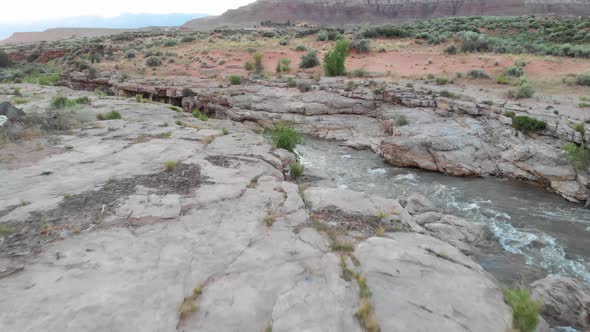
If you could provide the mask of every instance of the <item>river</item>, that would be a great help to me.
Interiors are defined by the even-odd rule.
[[[338,142],[321,140],[307,137],[305,143],[297,148],[307,173],[324,175],[333,179],[339,187],[395,199],[405,197],[412,193],[419,193],[427,197],[448,213],[463,217],[470,221],[487,223],[505,251],[521,258],[520,269],[529,266],[553,274],[574,277],[590,283],[590,210],[566,201],[560,197],[537,186],[516,180],[493,178],[468,178],[452,177],[437,173],[391,166],[371,151],[360,151],[339,145]],[[519,263],[503,269],[495,266],[497,261],[493,256],[487,256],[479,261],[484,268],[504,282],[517,282],[518,271],[505,271],[519,268]]]

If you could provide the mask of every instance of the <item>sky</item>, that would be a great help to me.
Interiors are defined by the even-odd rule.
[[[100,0],[96,1],[82,0],[6,0],[0,11],[0,23],[5,24],[28,24],[37,22],[71,17],[86,16],[99,16],[108,17],[117,16],[124,13],[155,13],[159,14],[174,13],[200,13],[212,15],[219,15],[229,9],[233,9],[255,1],[253,0]]]

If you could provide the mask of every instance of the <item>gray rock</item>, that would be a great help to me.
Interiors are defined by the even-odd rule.
[[[542,300],[544,304],[543,313],[544,318],[552,325],[571,326],[584,331],[590,329],[590,287],[587,285],[573,278],[553,276],[549,276],[535,282],[531,285],[533,297]]]
[[[5,116],[6,116],[9,121],[16,121],[22,119],[25,115],[25,111],[24,113],[21,109],[17,108],[10,103],[8,102],[3,102],[1,103],[0,104],[0,115]]]
[[[405,207],[408,212],[412,215],[420,214],[428,212],[435,212],[440,210],[435,207],[433,203],[431,202],[425,197],[419,194],[412,194],[407,200]]]
[[[395,233],[389,238],[371,238],[360,244],[354,253],[361,263],[360,269],[366,278],[368,286],[373,294],[371,298],[379,325],[382,331],[479,331],[502,332],[510,329],[512,317],[511,311],[504,302],[501,290],[495,285],[494,280],[475,263],[465,256],[455,248],[432,237],[411,233]]]

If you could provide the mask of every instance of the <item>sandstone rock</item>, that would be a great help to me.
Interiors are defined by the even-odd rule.
[[[531,285],[534,298],[543,300],[544,306],[543,311],[543,315],[552,325],[571,326],[584,331],[590,329],[590,287],[582,282],[572,278],[554,276],[550,276],[535,282]]]
[[[368,286],[373,294],[371,298],[380,327],[382,331],[495,331],[508,331],[511,326],[511,310],[504,303],[501,290],[496,286],[492,278],[476,264],[453,247],[434,238],[413,233],[395,233],[389,238],[371,238],[360,244],[354,253],[361,263],[360,270],[366,276]]]
[[[430,212],[438,211],[439,209],[434,206],[434,204],[425,197],[419,194],[412,194],[407,200],[405,207],[408,212],[412,215],[425,213]]]

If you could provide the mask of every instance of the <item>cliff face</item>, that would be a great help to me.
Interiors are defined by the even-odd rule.
[[[234,10],[230,10],[220,16],[194,20],[188,22],[183,26],[189,28],[206,29],[221,26],[239,26],[256,24],[264,20],[283,22],[289,20],[296,23],[305,22],[317,24],[336,25],[340,26],[392,22],[398,22],[449,16],[549,14],[560,15],[590,15],[590,2],[586,0],[259,0],[254,3]]]

